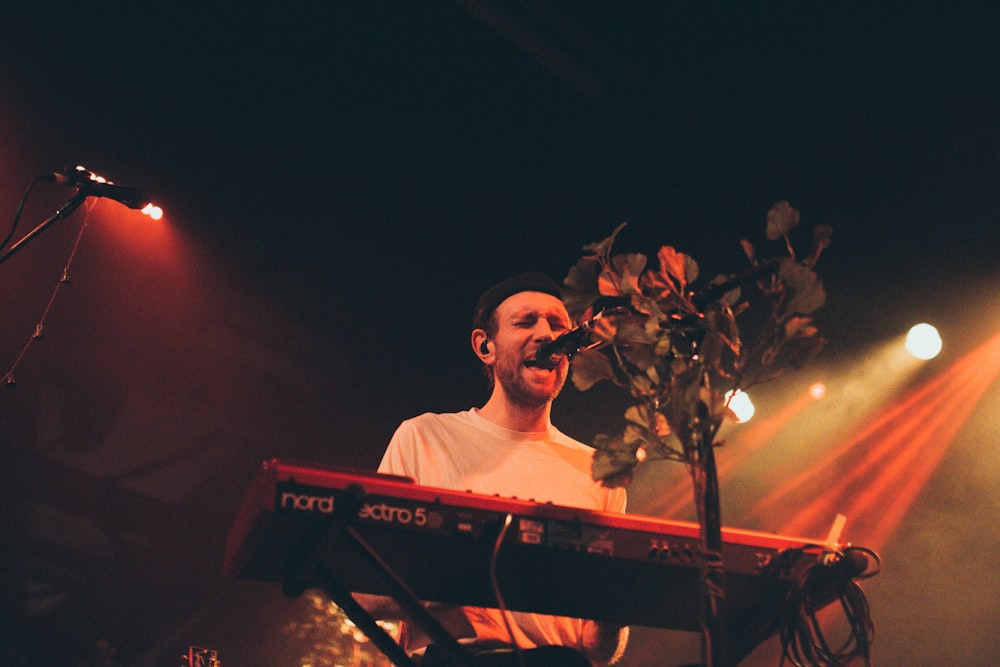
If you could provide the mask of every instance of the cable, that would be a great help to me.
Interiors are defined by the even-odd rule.
[[[13,237],[19,224],[19,220],[26,202],[33,188],[40,182],[46,179],[42,176],[35,179],[28,187],[21,199],[16,210],[11,227],[6,237],[0,245],[0,250],[5,249]]]
[[[489,572],[492,589],[498,605],[507,632],[510,637],[520,667],[526,667],[524,653],[514,637],[513,629],[509,617],[509,612],[504,601],[500,588],[497,571],[498,558],[501,546],[513,521],[513,514],[508,512],[494,544],[491,555]]]
[[[789,590],[784,602],[781,618],[782,665],[788,664],[794,667],[829,667],[850,665],[859,660],[866,666],[871,666],[870,648],[874,630],[867,599],[855,579],[865,579],[876,575],[881,570],[881,561],[874,551],[857,547],[848,547],[833,554],[834,558],[825,562],[817,558],[816,563],[804,569]],[[838,647],[831,647],[823,633],[817,614],[819,610],[829,605],[831,596],[838,602],[849,627],[848,637]],[[775,557],[765,573],[773,575],[788,574],[795,563],[807,552],[820,552],[822,548],[816,545],[808,545],[798,549],[788,549]]]
[[[14,372],[26,354],[33,342],[41,338],[47,317],[63,284],[69,282],[69,271],[79,247],[83,235],[88,226],[93,205],[87,207],[86,213],[60,278],[55,287],[32,334],[16,358],[9,370],[3,377],[8,386],[15,386]]]

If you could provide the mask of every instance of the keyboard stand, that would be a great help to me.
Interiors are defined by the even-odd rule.
[[[281,589],[286,597],[296,598],[310,588],[319,588],[336,604],[396,667],[416,667],[416,663],[405,652],[396,640],[386,632],[325,564],[332,561],[331,556],[342,549],[352,549],[371,565],[388,587],[391,596],[411,622],[416,623],[433,642],[439,645],[464,667],[474,667],[472,656],[421,603],[409,587],[351,525],[351,519],[357,515],[367,494],[361,484],[352,484],[338,500],[332,521],[327,525],[316,528],[297,557],[293,558]]]

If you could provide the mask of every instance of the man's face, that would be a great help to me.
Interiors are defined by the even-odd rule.
[[[569,361],[564,359],[554,369],[546,369],[539,366],[534,361],[539,346],[553,339],[571,328],[571,320],[562,301],[554,296],[540,292],[520,292],[508,298],[499,305],[495,312],[497,331],[495,338],[495,350],[496,358],[494,369],[496,381],[502,386],[510,400],[525,407],[538,407],[554,399],[562,389],[568,374]]]

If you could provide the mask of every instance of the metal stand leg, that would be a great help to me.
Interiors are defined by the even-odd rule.
[[[310,587],[321,588],[396,666],[415,667],[415,662],[407,656],[397,642],[377,624],[373,618],[354,598],[351,594],[324,565],[337,549],[352,548],[370,563],[390,589],[390,594],[406,615],[460,664],[466,667],[475,667],[472,657],[424,606],[405,583],[354,529],[350,523],[362,506],[366,493],[360,485],[352,485],[339,497],[334,513],[334,521],[316,536],[286,577],[283,589],[287,597],[296,597]]]

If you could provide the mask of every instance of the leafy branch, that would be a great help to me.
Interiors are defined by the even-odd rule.
[[[602,381],[609,381],[629,392],[634,402],[625,411],[625,427],[619,435],[596,435],[592,476],[607,486],[625,486],[631,482],[635,467],[643,460],[666,459],[684,462],[696,473],[707,446],[716,447],[715,437],[725,419],[735,419],[726,397],[799,367],[818,354],[826,343],[810,315],[825,303],[825,290],[814,268],[820,256],[830,244],[831,227],[815,226],[809,254],[798,259],[790,234],[799,224],[799,212],[784,200],[769,208],[764,235],[769,242],[783,241],[784,255],[762,258],[749,240],[740,241],[748,265],[743,272],[700,281],[698,262],[671,246],[660,247],[653,267],[643,253],[613,254],[613,245],[626,224],[619,225],[607,239],[583,247],[588,252],[569,271],[565,279],[567,308],[575,319],[588,319],[594,315],[594,304],[610,299],[627,302],[630,315],[599,319],[592,334],[598,344],[574,357],[572,378],[576,387],[583,392]]]

